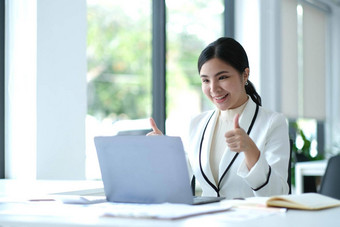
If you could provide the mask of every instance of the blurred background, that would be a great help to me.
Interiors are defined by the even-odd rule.
[[[289,123],[294,153],[293,161],[325,159],[340,152],[340,104],[339,100],[340,68],[338,63],[340,56],[340,2],[335,0],[164,0],[76,0],[72,1],[34,0],[4,0],[3,27],[1,31],[4,38],[3,59],[4,68],[2,116],[4,125],[1,137],[3,144],[0,151],[1,178],[36,179],[101,179],[93,138],[100,135],[133,135],[144,134],[150,130],[148,118],[153,116],[164,133],[185,138],[186,126],[191,116],[214,107],[202,94],[197,68],[197,59],[204,47],[221,36],[231,36],[241,43],[248,54],[250,65],[250,78],[264,101],[262,106],[285,114]]]

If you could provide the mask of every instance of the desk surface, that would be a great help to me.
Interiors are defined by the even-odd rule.
[[[16,203],[0,203],[0,226],[206,226],[253,226],[274,226],[278,227],[295,226],[340,226],[340,220],[338,216],[340,213],[340,207],[317,211],[307,211],[289,210],[284,213],[274,213],[254,218],[246,218],[241,220],[232,219],[238,215],[240,210],[236,209],[232,209],[226,212],[204,215],[176,220],[133,219],[105,217],[99,216],[91,210],[91,205],[70,205],[63,207],[63,214],[60,214],[52,215],[48,212],[41,211],[41,215],[22,213],[21,207],[24,204]],[[96,192],[101,193],[102,182],[82,181],[44,181],[24,182],[8,180],[0,180],[0,197],[27,196],[45,195],[51,193],[57,193],[69,191],[74,191],[70,194],[89,192]],[[242,213],[255,212],[252,210],[243,210]],[[14,212],[6,214],[6,210],[16,210]],[[46,205],[46,209],[51,208]]]

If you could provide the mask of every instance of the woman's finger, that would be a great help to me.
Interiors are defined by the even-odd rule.
[[[148,119],[150,120],[150,124],[152,129],[152,131],[147,134],[147,136],[156,135],[162,135],[162,133],[158,128],[153,118]]]

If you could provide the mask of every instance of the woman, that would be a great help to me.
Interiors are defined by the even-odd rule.
[[[289,188],[287,183],[289,154],[289,143],[287,122],[283,115],[264,109],[261,105],[261,100],[249,78],[249,66],[246,52],[238,42],[231,38],[220,38],[206,47],[199,56],[198,63],[198,70],[202,83],[202,91],[215,106],[215,110],[204,112],[193,118],[190,124],[189,139],[186,148],[191,166],[194,174],[202,188],[202,196],[222,196],[228,199],[258,196],[270,196],[280,194],[288,194]],[[147,135],[157,135],[161,134],[154,121],[151,119],[152,132]]]

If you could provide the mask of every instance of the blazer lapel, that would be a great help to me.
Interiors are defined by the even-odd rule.
[[[221,160],[219,167],[219,175],[218,179],[220,180],[224,172],[228,167],[234,157],[236,153],[231,151],[230,150],[228,147],[226,148]]]
[[[250,99],[244,109],[241,115],[240,114],[239,123],[240,127],[246,131],[247,133],[247,131],[250,126],[255,113],[256,105],[251,99],[252,98],[248,98]],[[219,167],[219,178],[221,181],[221,178],[224,172],[228,167],[232,161],[236,153],[237,152],[232,152],[227,146],[226,149],[222,157]]]
[[[210,161],[210,152],[212,139],[214,132],[215,125],[218,118],[218,110],[216,110],[209,123],[206,129],[202,146],[201,157],[201,163],[204,174],[205,174],[210,182],[216,186],[217,185],[215,181],[211,170]]]
[[[251,98],[248,99],[250,99],[244,109],[239,119],[239,124],[241,128],[245,130],[246,134],[250,126],[254,116],[255,115],[256,105]]]

